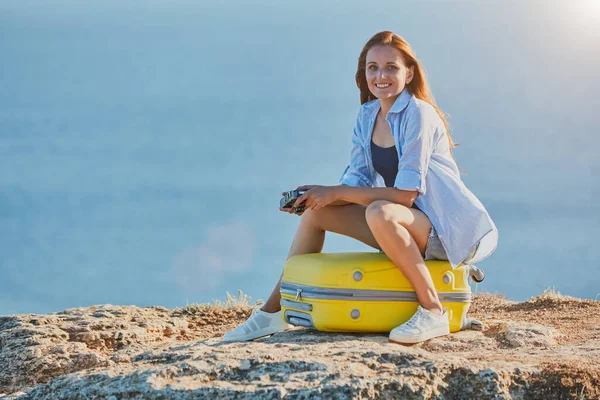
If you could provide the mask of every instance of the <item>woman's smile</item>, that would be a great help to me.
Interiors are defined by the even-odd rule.
[[[369,49],[366,55],[365,77],[370,90],[373,95],[381,100],[385,101],[391,105],[396,97],[402,92],[405,86],[412,78],[413,70],[406,67],[400,51],[392,46],[386,45],[377,45]]]

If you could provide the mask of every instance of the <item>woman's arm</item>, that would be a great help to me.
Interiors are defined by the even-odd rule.
[[[341,185],[337,189],[337,198],[336,202],[330,204],[333,205],[341,201],[345,204],[351,203],[360,204],[367,206],[371,203],[377,200],[386,200],[403,205],[410,208],[413,204],[418,194],[418,190],[411,191],[403,190],[392,187],[384,187],[370,188],[346,186]]]
[[[328,206],[338,206],[350,204],[354,204],[353,203],[346,201],[342,200],[338,200],[334,202],[329,204]]]
[[[370,188],[347,186],[343,185],[337,186],[329,186],[311,185],[312,187],[303,194],[297,198],[293,206],[289,209],[282,209],[282,211],[292,212],[297,207],[304,203],[304,208],[316,210],[330,205],[359,204],[367,206],[377,200],[385,200],[411,207],[418,194],[417,190],[411,191],[403,190],[391,187],[381,188]]]
[[[338,198],[338,200],[334,201],[335,202],[329,204],[329,206],[339,206],[343,205],[354,204],[354,203],[345,200],[339,199],[339,195]],[[339,185],[336,187],[346,187],[346,185]],[[335,190],[340,190],[338,189],[337,189]]]
[[[363,188],[340,185],[338,190],[339,192],[338,199],[328,206],[338,206],[350,204],[360,204],[367,205],[376,200],[387,200],[410,207],[411,207],[418,194],[418,191],[407,191],[394,188]],[[349,192],[342,188],[352,188]],[[358,191],[354,189],[359,189]]]
[[[353,132],[352,139],[352,146],[350,156],[350,161],[343,173],[339,181],[340,184],[348,186],[368,187],[372,186],[370,174],[365,153],[365,149],[363,143],[361,126],[362,124],[362,109],[359,111]]]

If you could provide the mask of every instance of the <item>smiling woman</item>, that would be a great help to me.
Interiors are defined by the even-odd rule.
[[[438,107],[425,76],[425,71],[414,55],[413,50],[407,42],[401,39],[394,43],[395,47],[388,44],[377,44],[386,43],[388,38],[384,32],[374,36],[364,47],[359,57],[355,79],[360,92],[361,104],[380,98],[393,99],[399,95],[405,87],[418,98],[423,100],[432,106],[444,124],[449,143],[450,153],[455,145],[450,133],[450,128],[445,115]],[[387,109],[378,115],[385,117]]]
[[[402,343],[413,343],[449,333],[449,311],[441,303],[425,260],[445,260],[449,268],[484,259],[495,250],[498,237],[497,229],[484,207],[460,180],[460,172],[452,155],[453,142],[444,115],[433,100],[424,72],[411,47],[403,38],[390,31],[376,33],[364,46],[359,56],[355,79],[360,92],[361,108],[354,128],[350,161],[337,186],[308,185],[296,188],[304,191],[291,207],[287,205],[279,210],[294,213],[303,204],[302,218],[287,257],[322,252],[326,231],[349,236],[383,252],[398,268],[414,289],[420,305],[412,318],[391,331],[389,339]],[[281,277],[272,294],[262,308],[255,311],[246,322],[224,335],[224,341],[250,340],[289,328],[281,315]]]

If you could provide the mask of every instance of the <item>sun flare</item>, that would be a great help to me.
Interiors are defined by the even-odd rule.
[[[600,31],[599,27],[600,25],[600,0],[580,0],[578,1],[572,1],[568,3],[570,8],[575,12],[578,23],[585,24],[587,28],[593,28],[593,30],[597,32]]]

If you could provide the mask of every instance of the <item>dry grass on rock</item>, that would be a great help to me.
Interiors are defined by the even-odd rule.
[[[509,398],[584,399],[600,398],[600,302],[569,297],[548,289],[539,295],[520,303],[495,294],[475,294],[468,316],[481,320],[485,325],[484,331],[464,331],[411,346],[404,346],[388,341],[387,334],[360,334],[326,333],[299,328],[247,343],[223,343],[220,336],[244,321],[261,302],[250,303],[250,297],[242,293],[208,304],[192,304],[173,310],[165,308],[103,305],[72,309],[48,315],[16,315],[0,317],[0,393],[29,392],[28,398],[47,398],[48,394],[65,398],[78,398],[84,392],[98,397],[137,398],[197,398],[203,396],[253,398],[269,391],[273,396],[324,397],[334,393],[371,398],[403,395],[416,398],[452,398],[457,393],[472,393],[471,398]]]

